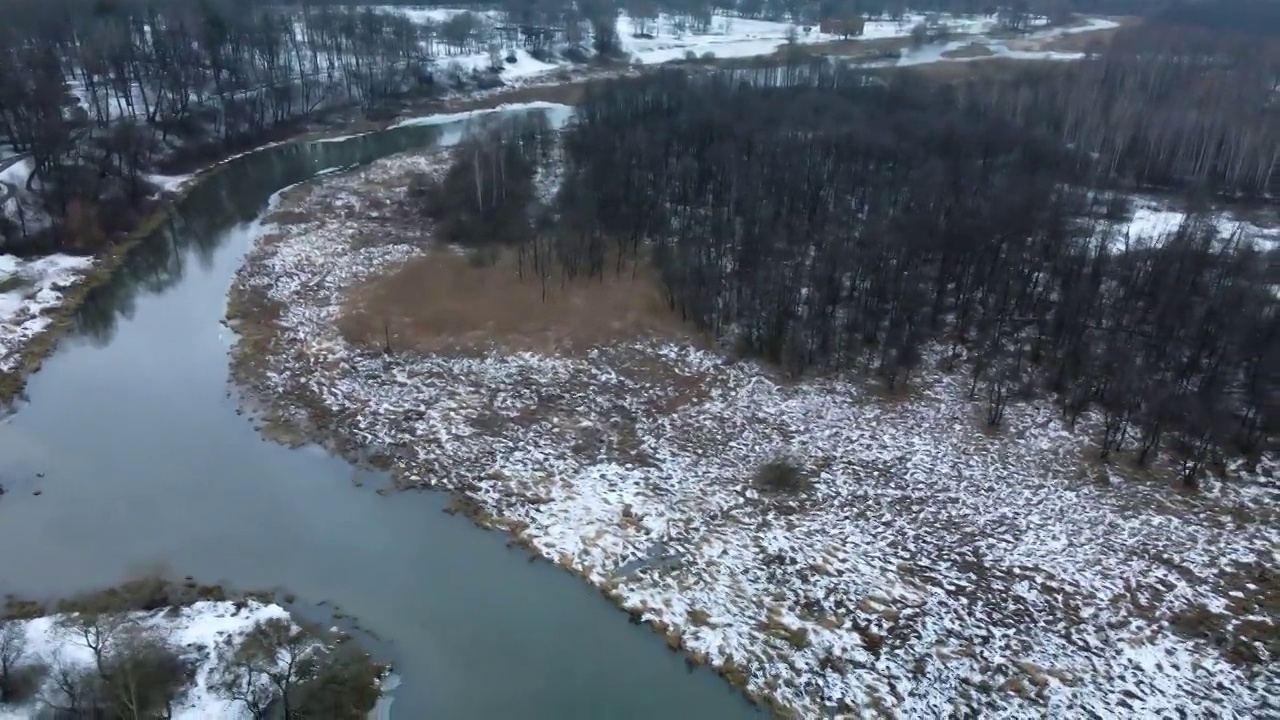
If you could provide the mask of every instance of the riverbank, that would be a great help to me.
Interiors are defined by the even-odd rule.
[[[289,144],[340,140],[350,136],[385,130],[404,117],[416,117],[438,113],[480,111],[511,103],[566,100],[575,103],[589,83],[617,73],[586,73],[567,82],[562,78],[548,78],[545,84],[530,84],[467,96],[456,96],[426,100],[410,105],[397,119],[375,122],[356,120],[320,130],[310,130],[292,139],[274,142],[230,156],[218,162],[184,175],[160,176],[153,178],[163,189],[163,202],[132,231],[101,253],[91,257],[75,258],[76,274],[72,277],[57,276],[59,297],[40,304],[28,320],[35,319],[17,341],[5,344],[3,362],[0,366],[0,408],[9,408],[22,394],[28,377],[39,369],[65,331],[74,325],[76,312],[89,294],[108,281],[126,261],[135,248],[171,218],[175,207],[199,184],[225,169],[233,160],[270,148]]]
[[[9,596],[0,617],[0,718],[27,718],[54,708],[80,712],[126,706],[144,715],[157,710],[172,718],[250,718],[286,692],[295,707],[351,708],[330,717],[364,718],[375,708],[388,668],[371,660],[346,634],[300,621],[270,593],[249,593],[232,598],[221,586],[200,585],[189,578],[179,584],[151,576],[126,582],[119,586],[53,602],[22,601]],[[128,686],[115,683],[116,677],[128,677]]]
[[[231,372],[268,435],[293,445],[311,441],[390,471],[398,487],[448,490],[456,509],[586,580],[697,663],[705,663],[778,713],[813,717],[824,712],[977,713],[1165,713],[1199,702],[1247,714],[1270,709],[1279,678],[1268,660],[1276,654],[1277,533],[1275,463],[1269,458],[1255,473],[1236,465],[1194,494],[1179,494],[1155,473],[1094,460],[1094,418],[1067,429],[1049,403],[1010,405],[1006,434],[984,432],[962,379],[943,371],[943,352],[931,353],[907,395],[889,398],[861,381],[838,378],[785,383],[764,367],[722,354],[638,297],[655,291],[641,267],[592,290],[551,282],[549,304],[578,313],[555,324],[518,276],[520,264],[479,264],[431,242],[430,227],[404,207],[412,175],[442,173],[448,154],[435,151],[391,158],[283,192],[232,287],[228,312],[239,335]],[[417,295],[447,279],[471,315],[443,317]],[[634,308],[631,322],[601,323],[602,307]]]

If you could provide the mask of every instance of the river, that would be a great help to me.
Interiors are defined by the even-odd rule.
[[[46,598],[104,587],[154,567],[242,589],[284,588],[311,603],[328,600],[385,640],[404,681],[394,693],[395,718],[733,718],[759,715],[740,694],[708,670],[690,671],[653,631],[628,623],[625,615],[581,580],[506,545],[504,536],[442,512],[447,498],[437,493],[376,494],[384,479],[313,448],[293,450],[263,440],[229,392],[227,352],[235,337],[223,324],[227,291],[271,193],[330,168],[351,166],[414,147],[453,142],[481,121],[474,119],[400,128],[343,140],[275,146],[240,158],[202,183],[181,202],[174,219],[143,244],[113,281],[94,292],[78,314],[77,326],[27,384],[28,403],[0,424],[0,480],[9,492],[0,499],[0,592]]]

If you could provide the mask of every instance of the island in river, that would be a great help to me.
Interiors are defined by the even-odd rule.
[[[8,597],[0,617],[0,718],[126,716],[185,718],[261,718],[279,706],[322,717],[362,720],[375,709],[388,668],[373,661],[347,634],[298,620],[270,593],[252,593],[233,598],[221,587],[151,576],[127,581],[119,586],[46,604]],[[295,602],[289,594],[282,602]]]
[[[239,335],[231,373],[270,436],[292,443],[318,442],[346,456],[390,470],[397,487],[449,490],[456,509],[577,575],[685,652],[782,714],[882,711],[932,717],[958,705],[979,712],[1035,713],[1044,706],[1082,712],[1172,712],[1192,704],[1253,709],[1266,703],[1275,669],[1235,662],[1208,641],[1177,629],[1193,624],[1247,631],[1249,611],[1238,594],[1257,580],[1253,562],[1276,546],[1274,526],[1202,522],[1244,506],[1265,514],[1267,468],[1171,504],[1164,490],[1090,458],[1091,415],[1069,428],[1050,403],[1013,402],[1007,410],[1018,439],[980,431],[964,379],[942,370],[945,349],[933,350],[907,396],[888,401],[870,383],[839,377],[793,381],[720,350],[671,311],[643,262],[589,282],[539,281],[527,258],[466,250],[437,241],[439,226],[421,213],[421,194],[439,183],[455,159],[448,148],[406,153],[289,189],[278,196],[232,288],[228,315]],[[541,202],[555,193],[557,149],[537,171]],[[533,108],[562,124],[568,110]]]

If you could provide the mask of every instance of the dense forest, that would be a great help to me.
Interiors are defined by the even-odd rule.
[[[723,71],[693,76],[671,72],[612,82],[590,94],[563,140],[563,179],[555,204],[512,229],[512,206],[527,203],[533,158],[528,127],[512,127],[469,145],[440,188],[476,231],[452,239],[517,244],[522,261],[545,283],[551,271],[563,282],[627,271],[633,260],[656,264],[671,308],[744,354],[761,357],[795,375],[851,371],[879,376],[892,391],[910,382],[932,347],[948,348],[943,364],[967,374],[970,395],[985,402],[987,424],[1000,426],[1010,400],[1050,393],[1072,425],[1090,408],[1102,414],[1099,446],[1104,459],[1123,449],[1144,465],[1172,446],[1188,484],[1230,452],[1253,458],[1274,446],[1280,415],[1280,319],[1269,257],[1235,226],[1224,226],[1209,212],[1191,212],[1175,231],[1146,237],[1117,233],[1132,191],[1155,189],[1198,199],[1271,202],[1276,188],[1280,120],[1275,100],[1275,50],[1174,25],[1152,25],[1117,40],[1118,49],[1079,64],[1036,66],[1006,75],[945,84],[915,71],[878,75],[820,65]]]
[[[1044,130],[1089,156],[1100,182],[1125,181],[1130,184],[1171,189],[1198,188],[1210,193],[1244,197],[1274,197],[1280,189],[1280,107],[1276,100],[1280,82],[1280,42],[1214,32],[1200,28],[1151,23],[1122,31],[1100,58],[1077,63],[1031,66],[1007,82],[968,81],[962,89],[964,102],[980,112],[990,111]]]
[[[418,19],[368,6],[327,4],[291,6],[227,0],[66,0],[44,3],[7,0],[0,35],[0,154],[29,154],[32,166],[24,186],[40,198],[43,214],[64,232],[45,234],[37,245],[13,241],[38,235],[46,226],[19,216],[0,229],[11,251],[45,251],[50,243],[69,249],[91,249],[112,231],[130,227],[140,202],[155,191],[144,176],[151,171],[185,167],[300,130],[306,122],[334,113],[362,112],[367,116],[393,113],[399,100],[494,82],[487,71],[453,71],[448,58],[521,43],[535,49],[550,36],[537,27],[500,28],[467,12],[442,21]],[[562,29],[565,43],[595,43],[603,56],[610,56],[609,33],[615,17],[611,6],[561,2],[553,15],[539,15],[533,20]]]

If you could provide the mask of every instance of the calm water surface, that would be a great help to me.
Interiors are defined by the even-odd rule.
[[[446,500],[435,492],[377,496],[382,477],[360,476],[351,466],[314,448],[292,450],[264,441],[228,395],[228,349],[234,339],[222,321],[229,283],[252,239],[254,221],[273,192],[329,168],[359,164],[409,148],[454,141],[480,120],[394,130],[337,142],[281,146],[238,159],[187,197],[176,218],[133,256],[128,267],[86,303],[75,330],[28,384],[29,403],[0,424],[0,481],[9,491],[0,501],[0,592],[45,598],[99,588],[153,567],[241,588],[283,587],[312,603],[328,600],[388,642],[405,682],[396,690],[392,713],[395,718],[740,718],[759,714],[709,670],[692,671],[649,629],[636,626],[584,582],[505,546],[505,537],[441,512]]]

